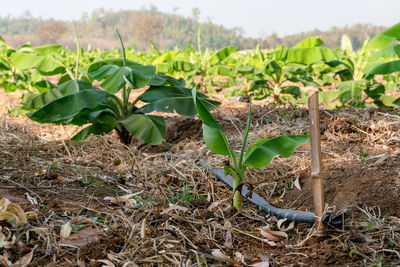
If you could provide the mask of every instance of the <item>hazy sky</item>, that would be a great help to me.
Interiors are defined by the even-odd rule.
[[[214,23],[223,25],[227,27],[242,27],[246,36],[258,37],[276,32],[280,36],[312,30],[316,28],[323,30],[329,29],[333,26],[349,26],[356,23],[370,23],[376,25],[389,26],[400,22],[400,0],[265,0],[10,0],[0,0],[1,5],[0,14],[3,17],[7,15],[18,16],[28,9],[34,17],[42,16],[44,18],[69,19],[78,19],[84,11],[89,13],[94,9],[101,7],[114,10],[147,8],[154,4],[162,12],[175,12],[182,15],[191,16],[193,7],[199,8],[201,21],[210,20]]]

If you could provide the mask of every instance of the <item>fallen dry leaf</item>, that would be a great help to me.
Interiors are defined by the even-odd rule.
[[[29,193],[25,193],[25,196],[32,205],[37,205],[38,203],[37,199],[30,196]]]
[[[226,230],[224,246],[227,248],[231,248],[233,247],[232,230],[232,226],[230,222],[228,221],[226,221],[224,225],[224,228],[228,230]]]
[[[38,213],[33,211],[27,211],[29,212],[25,212],[25,214],[27,218],[28,219],[32,219],[37,217],[38,215]]]
[[[102,263],[104,264],[100,266],[105,267],[115,267],[115,264],[108,260],[91,260],[91,265],[93,262],[93,266],[96,263]]]
[[[83,259],[79,259],[77,263],[77,266],[80,267],[86,267],[85,261]]]
[[[145,219],[143,219],[141,226],[141,232],[140,230],[141,239],[144,240],[146,236],[146,226],[147,220]]]
[[[289,226],[287,228],[283,227],[283,223],[287,221],[287,218],[283,218],[285,219],[280,219],[277,223],[278,228],[281,232],[282,231],[286,232],[294,228],[295,223],[293,222],[295,221],[290,222]]]
[[[259,257],[251,260],[249,263],[249,266],[258,267],[269,267],[270,265],[270,261],[268,257],[269,256],[263,255],[259,255]]]
[[[249,266],[256,267],[269,267],[270,265],[270,263],[268,262],[260,262],[256,263]]]
[[[26,216],[24,212],[20,206],[11,202],[7,199],[3,197],[0,201],[0,221],[7,221],[13,228],[17,228],[27,224],[27,220]]]
[[[212,250],[211,254],[218,259],[222,261],[224,261],[234,265],[242,265],[242,262],[238,261],[236,261],[232,259],[225,255],[222,251],[218,249],[213,249],[215,250]]]
[[[169,202],[169,207],[163,211],[162,210],[161,215],[168,213],[171,211],[175,210],[179,210],[183,212],[189,211],[188,210],[188,208],[181,206],[170,203]]]
[[[8,231],[8,235],[6,237],[2,231],[3,229],[0,225],[0,248],[12,248],[15,242],[15,237],[16,236],[12,236],[11,233],[7,228]],[[10,241],[9,241],[10,239],[12,240]]]
[[[267,229],[266,230],[265,228],[260,230],[262,236],[266,238],[271,241],[277,241],[275,242],[281,241],[281,238],[286,238],[287,240],[288,236],[287,233],[286,233],[282,231],[275,231]]]
[[[299,181],[299,177],[298,176],[294,182],[294,186],[298,189],[301,190],[301,186]]]
[[[71,235],[67,238],[61,240],[60,245],[67,246],[77,247],[81,247],[89,244],[98,242],[99,240],[99,236],[100,230],[97,228],[89,227],[81,230]]]
[[[137,203],[136,199],[132,198],[133,197],[142,193],[144,191],[142,190],[143,191],[133,193],[129,193],[129,194],[118,197],[104,197],[104,200],[109,201],[115,204],[120,203],[124,204],[128,207],[133,207],[138,204]]]
[[[22,257],[22,258],[10,266],[13,267],[24,267],[29,265],[33,257],[33,251],[30,252]]]
[[[274,235],[269,233],[267,230],[261,229],[260,232],[262,236],[266,238],[266,239],[270,241],[274,241],[277,242],[281,240],[280,238]]]
[[[243,254],[238,251],[236,251],[235,254],[234,259],[237,261],[244,263],[245,258]]]
[[[72,229],[72,227],[70,225],[70,221],[66,223],[61,226],[60,235],[61,238],[64,239],[69,237],[71,233]]]
[[[223,199],[219,201],[214,202],[206,209],[209,211],[213,212],[218,208],[225,204],[229,199],[227,198],[225,199]]]
[[[400,219],[396,217],[392,216],[389,216],[389,218],[390,220],[395,222],[400,223]]]
[[[275,247],[279,245],[274,241],[271,241],[267,239],[262,239],[262,241],[272,247]]]
[[[12,264],[12,263],[8,258],[8,254],[6,250],[4,250],[4,252],[2,256],[0,254],[0,265],[3,266],[11,266]]]

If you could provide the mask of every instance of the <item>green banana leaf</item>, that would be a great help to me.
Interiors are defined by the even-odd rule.
[[[71,140],[76,141],[82,141],[86,139],[90,134],[101,135],[103,135],[110,132],[115,128],[119,127],[118,121],[116,120],[114,116],[110,115],[104,115],[106,116],[102,116],[96,120],[93,124],[85,128],[73,137],[72,136]]]
[[[54,100],[63,96],[69,95],[83,90],[91,89],[93,88],[91,83],[87,81],[83,80],[71,80],[64,83],[59,86],[48,89],[40,94],[29,93],[24,95],[22,102],[22,108],[30,111],[38,109],[50,102]],[[45,82],[44,80],[41,82]]]
[[[375,49],[381,49],[386,47],[391,44],[395,41],[400,41],[400,23],[398,23],[378,34],[369,42],[366,48],[367,52],[368,51]]]
[[[199,99],[197,95],[197,90],[193,88],[192,93],[193,99],[196,106],[197,111],[201,121],[202,121],[203,133],[204,142],[205,142],[207,146],[212,152],[223,155],[234,155],[234,154],[225,135],[220,127],[208,110]]]
[[[323,62],[327,62],[339,59],[339,55],[334,51],[328,48],[322,47],[308,47],[306,48],[293,48],[287,49],[287,53],[283,61],[293,63],[297,63],[307,65],[318,62],[322,61]]]
[[[396,72],[400,72],[400,60],[396,60],[394,61],[382,63],[374,67],[366,73],[366,76],[369,77],[379,74],[388,74]]]
[[[103,81],[100,86],[112,94],[117,93],[126,83],[125,79],[128,79],[135,89],[145,87],[154,76],[156,68],[151,65],[143,65],[130,60],[126,60],[126,66],[123,66],[123,59],[108,59],[106,60],[98,61],[90,65],[88,69],[88,75],[93,78],[99,81]]]
[[[163,86],[159,87],[151,86],[148,90],[138,97],[138,99],[144,102],[149,103],[139,109],[138,112],[147,113],[154,111],[173,113],[175,112],[181,115],[190,116],[194,116],[197,112],[196,107],[193,102],[193,99],[191,89],[186,88],[182,87],[170,86]],[[208,97],[201,93],[197,93],[198,98],[207,109],[210,110],[214,109],[219,106],[219,102],[208,99]]]
[[[153,145],[157,145],[162,143],[165,139],[166,128],[164,118],[159,116],[155,116],[140,114],[131,114],[126,118],[119,121],[132,135],[138,138],[142,139],[147,143]]]
[[[344,104],[348,103],[349,104],[353,106],[358,106],[362,105],[363,101],[362,100],[362,93],[366,87],[366,81],[364,80],[349,80],[351,81],[346,81],[339,83],[338,87],[339,91],[339,98],[341,103]]]
[[[212,65],[219,63],[226,59],[233,53],[239,50],[238,49],[237,47],[224,47],[218,51],[210,58],[209,63]]]
[[[50,56],[52,55],[61,53],[62,49],[63,49],[61,45],[48,45],[44,46],[39,46],[31,48],[37,53],[43,56]]]
[[[37,55],[19,52],[16,52],[11,55],[9,59],[11,64],[17,68],[21,70],[25,70],[35,68],[41,73],[47,75],[53,75],[63,73],[65,73],[65,67],[57,61],[47,56]]]
[[[315,47],[320,47],[324,42],[318,37],[308,37],[297,44],[292,48],[298,48]]]
[[[31,119],[43,123],[60,123],[67,122],[80,113],[88,109],[93,109],[106,100],[110,97],[110,94],[106,91],[98,89],[92,89],[90,90],[85,90],[81,91],[68,95],[58,98],[45,105],[36,111],[29,113],[28,116]]]
[[[279,155],[287,158],[292,155],[297,148],[302,144],[307,144],[309,139],[308,136],[297,136],[293,135],[291,136],[283,136],[267,139],[263,139],[259,140],[251,145],[245,155],[244,166],[254,168],[261,168],[267,165],[275,156]]]

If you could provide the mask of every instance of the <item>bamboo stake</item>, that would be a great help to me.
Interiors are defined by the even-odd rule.
[[[311,154],[312,158],[311,170],[312,182],[313,197],[314,207],[314,211],[316,218],[316,223],[320,224],[321,222],[325,207],[324,197],[323,180],[323,175],[321,155],[320,132],[319,106],[318,97],[318,91],[308,98],[309,117],[310,123]]]

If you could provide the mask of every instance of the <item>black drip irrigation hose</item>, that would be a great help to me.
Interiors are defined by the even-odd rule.
[[[313,212],[298,211],[294,210],[276,208],[270,204],[264,199],[255,193],[251,193],[251,197],[248,197],[249,190],[247,186],[243,185],[241,192],[242,196],[249,201],[267,213],[275,216],[279,218],[279,219],[286,218],[289,220],[297,222],[314,223],[315,218]],[[222,181],[230,187],[233,188],[233,180],[231,175],[225,176],[223,169],[218,168],[210,166],[207,163],[199,161],[196,161],[196,165],[208,168],[218,179]]]
[[[251,198],[249,195],[250,191],[247,186],[243,185],[241,192],[242,196],[247,200],[259,208],[267,213],[275,216],[280,219],[286,218],[291,221],[297,222],[310,223],[315,223],[315,215],[313,212],[299,211],[294,210],[277,208],[273,206],[264,199],[257,194],[251,191]],[[346,208],[342,213],[334,216],[330,212],[326,212],[322,218],[322,222],[327,225],[338,229],[342,229],[345,218],[349,215],[349,211]],[[230,187],[233,188],[233,180],[232,176],[228,175],[226,176],[223,169],[210,166],[208,163],[197,160],[194,163],[198,166],[204,167],[209,169],[218,179],[222,181]],[[167,153],[167,158],[183,158],[183,157],[173,154]]]

